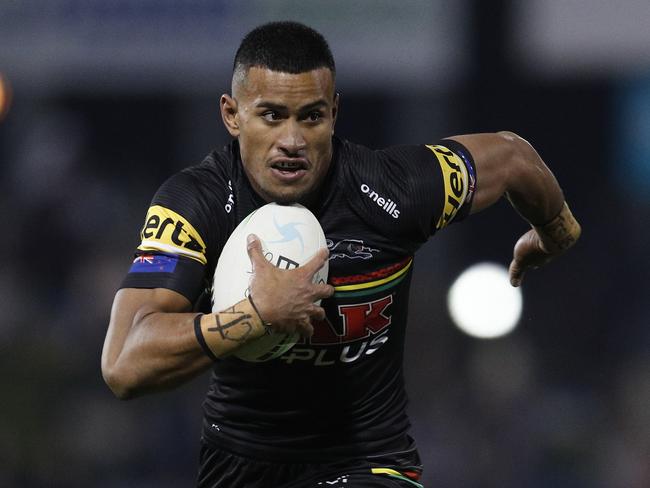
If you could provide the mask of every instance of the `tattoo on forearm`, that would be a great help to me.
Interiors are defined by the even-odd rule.
[[[573,216],[566,203],[559,215],[540,229],[542,233],[552,240],[553,244],[557,247],[559,251],[564,251],[574,245],[580,234],[580,226]]]
[[[253,317],[247,313],[234,311],[235,307],[214,315],[216,322],[215,326],[206,328],[208,332],[218,332],[224,341],[245,342],[250,336],[254,329],[254,325],[252,321]]]

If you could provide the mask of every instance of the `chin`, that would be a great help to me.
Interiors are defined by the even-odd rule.
[[[280,197],[273,198],[272,201],[279,204],[284,205],[289,205],[295,203],[300,203],[300,199],[293,196],[278,196]]]
[[[279,204],[287,205],[295,203],[303,203],[306,195],[302,193],[292,193],[290,194],[279,194],[274,196],[271,201],[273,201]]]
[[[269,202],[275,202],[279,204],[287,205],[295,203],[299,203],[303,204],[307,201],[312,200],[314,192],[309,189],[292,189],[291,191],[265,192],[263,198]]]

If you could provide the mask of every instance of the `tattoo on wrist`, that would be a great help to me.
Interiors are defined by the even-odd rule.
[[[567,204],[565,202],[562,209],[556,217],[546,224],[534,227],[541,236],[544,242],[552,244],[556,251],[562,252],[573,246],[580,236],[581,230],[580,226],[573,216]]]
[[[215,361],[219,358],[226,357],[244,343],[268,333],[266,328],[248,301],[246,299],[218,313],[204,314],[198,314],[194,320],[194,330],[198,342],[208,356]]]
[[[212,316],[215,320],[215,324],[206,328],[207,332],[215,332],[219,334],[222,340],[227,341],[231,341],[241,343],[249,339],[255,328],[252,315],[242,311],[237,311],[234,306]]]
[[[242,301],[220,312],[197,316],[195,320],[195,330],[198,341],[205,350],[209,352],[209,356],[214,359],[218,357],[225,357],[244,343],[261,336],[268,332],[247,299]]]

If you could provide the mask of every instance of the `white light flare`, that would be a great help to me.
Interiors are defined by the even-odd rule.
[[[459,329],[472,337],[486,339],[501,337],[511,332],[516,326],[521,316],[523,305],[523,300],[520,288],[515,288],[510,285],[508,271],[505,267],[499,264],[483,262],[471,266],[459,275],[449,289],[447,300],[450,316]]]

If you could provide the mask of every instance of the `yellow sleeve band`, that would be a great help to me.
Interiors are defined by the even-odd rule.
[[[189,221],[179,214],[162,206],[156,205],[150,207],[147,213],[144,226],[141,231],[141,243],[138,249],[148,251],[155,250],[185,256],[195,260],[205,265],[207,263],[205,243],[196,229],[191,225]]]
[[[427,145],[425,146],[433,152],[440,167],[444,184],[444,201],[443,210],[436,225],[437,230],[442,229],[452,222],[468,195],[469,181],[469,177],[467,169],[463,160],[457,155],[444,146],[440,145]]]

